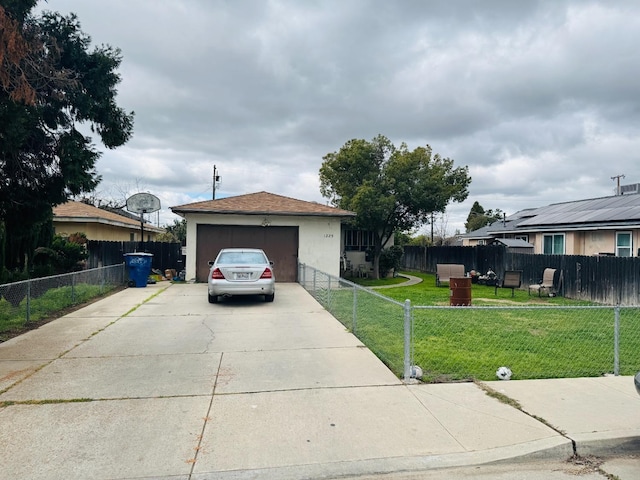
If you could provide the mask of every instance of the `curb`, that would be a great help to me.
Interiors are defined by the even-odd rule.
[[[582,456],[611,457],[636,454],[640,451],[640,434],[636,436],[590,439],[573,439],[575,451],[576,455]],[[590,436],[588,433],[583,436]]]
[[[486,451],[484,450],[447,454],[412,457],[401,457],[332,463],[325,463],[264,469],[233,471],[216,471],[195,473],[191,476],[191,480],[246,480],[258,478],[268,478],[274,480],[297,480],[301,478],[336,478],[340,477],[420,472],[430,470],[491,464],[522,462],[533,460],[548,460],[565,461],[574,455],[572,442],[560,435],[519,445],[502,447]]]

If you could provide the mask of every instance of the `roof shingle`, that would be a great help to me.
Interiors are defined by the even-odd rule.
[[[81,220],[89,222],[123,224],[130,226],[140,226],[140,221],[102,209],[81,202],[69,201],[53,208],[54,219],[60,221],[79,221]],[[145,227],[160,231],[162,230],[145,223]]]
[[[351,217],[356,216],[353,212],[313,202],[304,201],[262,191],[260,192],[213,200],[192,203],[178,206],[170,207],[174,213],[205,213],[228,214],[261,215],[294,215]]]

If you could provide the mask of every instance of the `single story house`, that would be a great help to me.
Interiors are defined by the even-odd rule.
[[[605,255],[629,257],[640,256],[640,201],[640,183],[619,189],[623,194],[605,197],[552,204],[543,207],[521,210],[505,220],[497,221],[490,225],[461,236],[464,245],[472,246],[490,244],[496,239],[518,239],[533,245],[533,253],[540,254],[585,255]]]
[[[79,232],[84,233],[89,240],[115,241],[142,241],[141,235],[144,230],[144,241],[155,241],[156,237],[165,230],[144,222],[142,230],[140,221],[132,218],[80,202],[70,201],[53,208],[53,224],[55,233],[64,236]]]
[[[297,280],[297,262],[308,264],[332,275],[339,276],[342,241],[342,222],[354,217],[355,213],[314,202],[303,201],[262,191],[254,193],[170,207],[173,212],[185,218],[187,223],[186,258],[186,278],[205,282],[209,273],[208,261],[213,260],[221,248],[236,247],[262,248],[275,265],[277,282],[293,282]]]

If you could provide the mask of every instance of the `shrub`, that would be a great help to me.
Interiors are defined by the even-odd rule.
[[[66,238],[59,235],[55,236],[50,247],[40,247],[35,250],[32,263],[32,277],[39,277],[81,270],[83,266],[83,262],[88,256],[86,245],[86,236],[82,233],[75,233]]]
[[[380,277],[384,277],[388,275],[392,270],[396,271],[401,268],[402,264],[402,258],[404,253],[403,248],[397,245],[395,245],[383,250],[381,253],[379,263],[379,269]]]

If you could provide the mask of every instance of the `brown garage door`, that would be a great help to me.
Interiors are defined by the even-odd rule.
[[[209,269],[208,261],[215,259],[220,249],[236,247],[262,248],[273,263],[277,282],[295,282],[297,278],[298,236],[298,227],[264,227],[225,225],[198,225],[197,227],[196,272],[197,281],[206,282]]]

